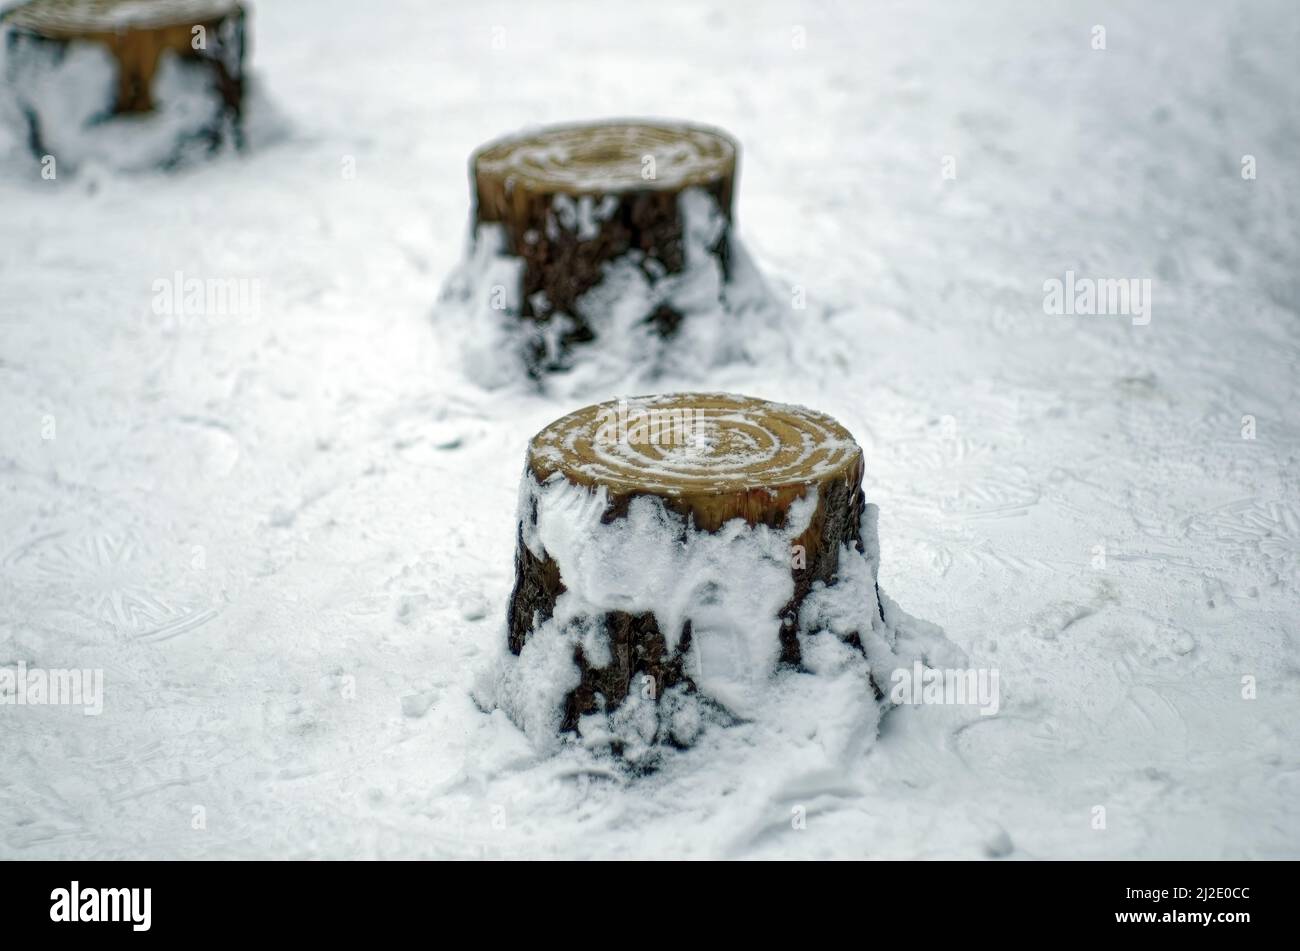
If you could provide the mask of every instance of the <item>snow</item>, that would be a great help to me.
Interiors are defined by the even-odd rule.
[[[462,362],[471,378],[488,388],[539,389],[557,397],[603,396],[637,386],[659,386],[666,378],[706,383],[717,368],[736,362],[770,366],[785,364],[796,328],[786,326],[780,304],[738,237],[728,236],[729,274],[725,276],[716,250],[723,235],[725,220],[715,201],[701,188],[687,188],[678,197],[683,227],[684,268],[676,274],[656,274],[640,251],[631,251],[609,262],[600,281],[577,300],[578,315],[602,342],[600,347],[578,347],[566,353],[560,347],[561,336],[570,328],[569,315],[555,314],[544,324],[521,320],[520,279],[525,261],[509,253],[504,229],[494,224],[478,224],[463,256],[443,286],[434,320],[441,334],[458,340]],[[666,342],[647,317],[663,304],[681,316],[670,342]],[[547,224],[581,231],[583,218],[557,195],[556,213]],[[529,372],[535,362],[565,370],[533,381]]]
[[[23,95],[20,110],[7,105],[1,113],[12,129],[22,129],[27,113],[39,116],[42,153],[64,160],[54,169],[70,175],[90,164],[119,170],[141,171],[154,169],[165,163],[184,160],[187,148],[197,155],[208,150],[195,142],[208,130],[220,124],[220,103],[207,91],[212,82],[208,71],[184,65],[170,50],[162,54],[155,80],[160,110],[154,115],[105,123],[102,118],[111,111],[116,72],[114,62],[106,47],[79,43],[60,56],[47,49],[36,49],[22,71]]]
[[[1297,590],[1300,550],[1297,282],[1300,12],[1282,1],[1186,12],[1181,4],[610,4],[349,4],[255,4],[250,64],[290,131],[284,141],[168,174],[124,174],[97,164],[45,181],[8,123],[0,135],[0,664],[104,670],[102,715],[69,706],[0,706],[0,857],[398,856],[1293,857],[1299,856]],[[650,775],[630,777],[587,747],[540,754],[503,711],[484,711],[474,694],[501,649],[524,446],[546,423],[584,404],[646,389],[647,351],[608,354],[599,372],[543,391],[504,381],[490,389],[435,305],[466,244],[468,154],[485,141],[536,124],[628,115],[679,117],[727,129],[743,146],[736,208],[741,236],[781,308],[768,344],[663,368],[652,390],[720,389],[818,408],[844,423],[866,452],[866,496],[879,506],[879,573],[887,621],[900,605],[899,650],[944,630],[974,667],[998,670],[998,714],[967,705],[901,705],[870,730],[875,702],[834,629],[835,604],[818,607],[828,629],[805,646],[816,672],[782,671],[760,716],[730,725],[677,720],[696,743]],[[1082,276],[1152,280],[1150,318],[1044,314],[1044,282]],[[260,314],[153,313],[154,281],[196,277],[260,281]],[[618,731],[648,727],[635,704]]]
[[[0,101],[0,148],[4,171],[22,178],[31,159],[22,144],[33,141],[48,175],[73,175],[98,169],[117,172],[146,172],[200,161],[222,148],[233,149],[234,136],[227,110],[215,89],[212,62],[183,60],[174,50],[161,51],[151,89],[155,109],[147,115],[124,116],[109,122],[117,90],[116,63],[107,46],[98,42],[62,45],[34,39],[22,32],[3,33],[7,46],[0,61],[6,82]],[[254,148],[269,146],[284,134],[283,121],[254,82],[246,89],[248,120],[241,131],[245,141]],[[227,22],[205,40],[208,55],[225,61],[232,74],[238,75],[239,44],[236,25]],[[90,6],[90,14],[130,17],[143,11],[140,4]],[[192,4],[178,8],[177,14],[202,12]],[[208,4],[207,15],[224,12],[221,5]]]
[[[602,618],[608,613],[652,614],[671,654],[682,650],[683,664],[698,692],[674,691],[670,701],[656,710],[652,682],[641,697],[634,684],[633,703],[644,700],[639,716],[621,708],[584,725],[583,732],[598,731],[602,743],[636,741],[629,759],[643,761],[654,743],[682,742],[674,721],[687,716],[693,723],[706,718],[698,703],[717,709],[713,721],[760,721],[782,702],[775,694],[790,685],[779,673],[781,612],[794,596],[792,553],[816,511],[818,492],[813,487],[790,506],[786,523],[778,529],[731,518],[716,532],[699,531],[655,496],[634,497],[624,518],[605,521],[610,499],[604,484],[592,490],[557,475],[540,484],[526,472],[518,508],[520,538],[535,558],[554,560],[564,585],[550,619],[535,618],[522,652],[516,657],[502,647],[493,671],[476,695],[482,706],[502,708],[541,752],[557,751],[564,698],[580,681],[574,653],[577,646],[593,667],[608,667],[612,652]],[[895,668],[960,653],[936,629],[929,649],[900,657],[894,651],[896,636],[878,612],[876,513],[869,509],[861,525],[864,551],[842,546],[837,577],[828,585],[820,581],[805,602],[796,634],[817,656],[806,676],[850,676],[872,698],[872,676],[883,685]],[[811,726],[846,715],[838,691],[800,686],[816,699],[802,705],[800,715]],[[872,704],[854,702],[863,717],[851,727],[866,744],[875,736],[880,711]],[[846,653],[821,641],[859,638],[864,650]],[[681,636],[689,624],[691,643],[684,651]],[[823,659],[828,652],[837,658],[828,665]]]

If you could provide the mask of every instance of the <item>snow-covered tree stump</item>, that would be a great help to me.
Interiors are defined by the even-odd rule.
[[[876,577],[875,509],[863,501],[863,454],[850,434],[834,420],[812,410],[726,394],[680,394],[598,404],[577,411],[547,426],[530,441],[520,499],[515,583],[507,615],[508,646],[522,668],[510,702],[527,730],[580,728],[583,718],[649,699],[664,707],[638,729],[644,742],[690,743],[699,721],[685,701],[698,691],[735,712],[745,707],[745,690],[784,665],[801,665],[805,634],[831,627],[848,648],[862,653],[865,641],[883,627]]]
[[[28,126],[29,143],[37,155],[65,150],[73,133],[84,132],[114,116],[149,114],[160,108],[169,113],[172,137],[204,138],[211,147],[219,144],[228,127],[238,142],[244,95],[245,10],[239,0],[32,0],[11,10],[3,19],[8,77]],[[160,94],[160,82],[169,88]]]
[[[719,131],[696,126],[634,122],[606,122],[553,128],[488,144],[471,157],[475,225],[498,225],[503,233],[503,252],[522,261],[516,286],[505,288],[502,304],[518,317],[551,327],[549,348],[539,346],[533,362],[553,361],[571,344],[591,340],[596,335],[582,302],[606,277],[614,262],[630,261],[653,286],[681,273],[689,263],[687,210],[682,197],[689,194],[711,208],[695,217],[708,220],[703,245],[726,277],[738,148],[733,140]],[[646,293],[641,318],[666,335],[682,320],[681,308],[661,294]]]

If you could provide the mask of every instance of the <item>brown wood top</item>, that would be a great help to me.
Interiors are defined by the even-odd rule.
[[[652,495],[694,503],[726,497],[747,497],[731,515],[764,505],[764,495],[775,504],[802,496],[808,488],[844,478],[856,489],[862,478],[863,454],[850,433],[830,417],[806,408],[728,394],[695,394],[685,393],[607,402],[583,408],[552,423],[535,436],[529,445],[528,464],[535,478],[543,482],[558,472],[575,484],[606,488],[612,496]]]
[[[136,29],[149,29],[169,26],[212,23],[240,9],[239,0],[32,0],[8,12],[4,19],[5,24],[53,38],[67,38]]]
[[[573,195],[641,190],[679,190],[690,186],[711,184],[734,176],[737,148],[733,139],[719,131],[695,125],[631,121],[614,121],[551,127],[493,142],[476,152],[471,161],[477,178],[507,181],[532,193]]]

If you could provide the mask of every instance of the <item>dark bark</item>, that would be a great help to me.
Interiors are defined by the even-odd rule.
[[[549,188],[531,181],[525,187],[507,175],[479,168],[477,154],[471,168],[475,224],[499,224],[504,229],[507,251],[525,262],[519,290],[520,318],[544,324],[561,313],[571,321],[559,340],[563,348],[595,339],[595,332],[578,311],[578,300],[602,281],[607,264],[630,254],[652,283],[682,271],[685,265],[683,222],[679,202],[682,187],[665,187],[649,183],[642,187],[609,189],[598,186],[575,192],[571,187]],[[728,250],[734,185],[734,162],[705,181],[692,181],[687,187],[700,187],[711,196],[723,216],[724,226],[710,252],[717,257],[725,277],[729,272]],[[611,200],[615,203],[612,212],[595,223],[595,233],[582,236],[576,228],[557,227],[554,202],[559,194],[577,203],[588,198],[596,208]],[[645,314],[645,320],[664,336],[673,334],[683,315],[662,302]]]
[[[600,619],[607,633],[612,661],[607,667],[594,667],[577,646],[574,658],[580,672],[580,685],[567,697],[563,729],[573,730],[582,716],[602,709],[613,710],[625,700],[638,674],[652,676],[657,695],[679,683],[694,687],[684,661],[692,637],[688,621],[679,633],[677,650],[669,652],[665,636],[652,613],[609,612]],[[837,480],[820,499],[815,523],[804,536],[806,560],[803,568],[792,567],[794,594],[780,614],[781,663],[797,668],[801,661],[797,633],[799,609],[816,582],[829,583],[835,579],[842,545],[861,551],[860,529],[864,498],[862,491]],[[565,589],[558,566],[550,557],[538,558],[524,545],[521,525],[515,560],[515,582],[507,612],[508,649],[519,655],[533,629],[552,617],[557,598]],[[627,498],[613,502],[606,516],[617,518],[626,514]],[[785,511],[773,511],[767,522],[778,528],[785,522]],[[861,647],[852,635],[847,640]]]
[[[114,88],[104,91],[106,103],[112,103],[104,116],[146,113],[156,108],[154,81],[161,56],[168,51],[175,54],[184,68],[204,70],[210,75],[213,106],[212,118],[192,136],[215,149],[230,131],[237,146],[242,144],[246,15],[243,7],[235,7],[225,15],[165,25],[131,26],[110,33],[96,28],[80,32],[65,22],[47,30],[25,18],[6,26],[9,57],[8,79],[17,94],[28,123],[28,144],[36,158],[48,153],[52,145],[44,140],[40,112],[23,99],[24,72],[29,62],[38,60],[59,65],[73,45],[87,43],[103,46],[113,57],[117,73]],[[206,48],[194,50],[192,30],[201,25],[205,31]],[[178,153],[190,143],[179,142]]]

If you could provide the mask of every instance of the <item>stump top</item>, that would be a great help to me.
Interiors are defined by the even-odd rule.
[[[476,152],[471,162],[477,176],[511,181],[531,192],[568,194],[603,193],[636,190],[673,190],[720,181],[734,175],[737,147],[733,139],[719,131],[695,125],[618,121],[551,127],[490,143]]]
[[[832,418],[809,409],[730,394],[694,394],[686,393],[612,401],[582,408],[550,424],[534,437],[529,446],[528,467],[540,482],[559,472],[571,483],[605,488],[615,495],[652,495],[693,499],[764,492],[774,495],[801,494],[807,487],[838,478],[862,479],[862,453],[851,434]]]
[[[229,15],[240,7],[239,0],[31,0],[9,12],[4,19],[7,24],[53,38],[136,29],[145,29],[186,24],[205,24]]]

